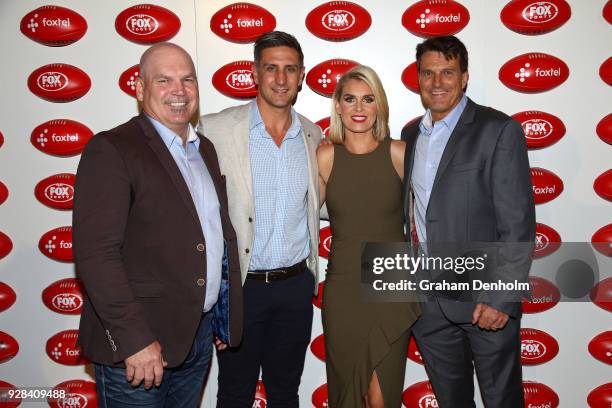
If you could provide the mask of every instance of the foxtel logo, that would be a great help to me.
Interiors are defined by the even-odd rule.
[[[535,140],[542,139],[550,135],[553,131],[553,127],[551,123],[545,120],[541,119],[530,119],[522,123],[523,128],[526,136],[529,139]]]
[[[522,17],[526,20],[533,23],[545,23],[555,18],[558,14],[558,9],[556,5],[550,2],[546,1],[532,3],[525,8],[522,13]]]
[[[128,31],[136,35],[146,35],[150,34],[154,32],[158,29],[159,25],[158,21],[153,17],[149,15],[143,14],[137,14],[130,17],[126,20],[126,27]]]
[[[46,91],[58,91],[64,88],[69,82],[68,78],[65,74],[58,72],[46,72],[39,75],[37,79],[37,83],[38,87]]]
[[[539,187],[533,186],[533,190],[534,194],[555,194],[556,190],[556,186],[554,184],[553,186],[549,186]]]
[[[249,19],[247,20],[238,18],[236,22],[236,25],[241,28],[248,28],[263,27],[264,21],[263,23],[263,18],[255,19]]]
[[[227,85],[236,90],[246,90],[254,87],[255,86],[252,75],[252,71],[245,69],[239,69],[229,73],[226,77],[226,81]]]
[[[325,14],[322,18],[321,22],[324,27],[330,30],[335,31],[343,31],[349,29],[354,25],[356,20],[354,15],[348,11],[344,10],[332,10]]]
[[[538,77],[560,77],[561,75],[561,68],[559,67],[556,68],[542,69],[538,67],[538,68],[535,69],[535,76]]]
[[[53,19],[43,18],[42,21],[43,26],[48,27],[62,27],[69,28],[70,26],[70,18],[62,19],[61,18]]]
[[[79,140],[79,135],[78,133],[72,134],[67,133],[65,134],[60,134],[60,135],[53,133],[51,136],[51,140],[54,142],[60,142],[58,143],[65,142],[78,142]]]

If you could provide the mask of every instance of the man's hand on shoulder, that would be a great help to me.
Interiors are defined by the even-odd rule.
[[[145,389],[150,389],[153,385],[160,386],[163,378],[163,368],[168,365],[161,354],[162,348],[157,340],[136,353],[125,359],[126,371],[126,379],[134,387],[138,387],[144,379],[144,385]]]
[[[474,310],[473,315],[472,324],[477,324],[482,329],[496,331],[504,328],[509,318],[508,314],[500,311],[484,303],[478,303]]]

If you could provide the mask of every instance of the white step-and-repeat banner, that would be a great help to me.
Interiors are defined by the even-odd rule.
[[[0,4],[0,32],[4,49],[0,73],[0,89],[3,100],[0,111],[0,388],[32,389],[67,385],[72,394],[53,407],[96,407],[92,370],[75,345],[82,295],[72,262],[71,207],[74,177],[81,150],[91,135],[120,124],[139,112],[133,91],[139,57],[149,44],[167,39],[183,46],[195,59],[200,81],[201,113],[211,113],[246,101],[256,93],[250,71],[253,38],[272,28],[293,33],[303,46],[307,76],[295,108],[325,129],[331,106],[329,97],[339,76],[356,63],[372,66],[380,75],[389,99],[392,136],[398,139],[402,126],[424,112],[417,93],[415,47],[424,37],[456,33],[468,48],[470,64],[469,97],[515,116],[522,123],[527,137],[537,208],[538,233],[535,265],[554,262],[555,242],[604,242],[593,251],[602,277],[611,270],[612,209],[612,1],[598,0],[470,0],[374,1],[336,2],[263,0],[246,3],[206,0],[161,0],[151,4],[135,2],[3,0]],[[594,302],[585,294],[583,302],[561,302],[553,282],[534,279],[537,292],[533,303],[524,305],[522,352],[527,408],[612,407],[612,278],[607,278],[591,292],[599,294]],[[320,307],[314,298],[315,320],[300,392],[301,406],[327,407]],[[416,347],[412,343],[407,355],[404,405],[409,408],[437,407]],[[217,367],[214,362],[201,406],[215,406]],[[325,270],[330,238],[326,222],[321,222],[321,271]],[[47,406],[47,402],[0,401],[0,407]],[[265,407],[265,390],[260,386],[254,406]]]

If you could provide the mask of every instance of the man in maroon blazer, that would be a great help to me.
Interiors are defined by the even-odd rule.
[[[198,86],[194,65],[190,57],[181,47],[163,42],[150,48],[141,57],[137,94],[143,112],[122,125],[93,137],[82,155],[76,179],[73,222],[74,248],[77,269],[88,294],[81,318],[79,340],[84,354],[94,362],[100,407],[136,406],[141,407],[193,407],[199,404],[204,377],[210,362],[213,341],[212,324],[215,304],[226,305],[224,338],[232,347],[240,342],[242,326],[241,278],[234,230],[229,220],[225,182],[220,172],[215,150],[210,141],[195,132],[190,122],[199,105]],[[228,297],[219,298],[220,288],[229,286]]]

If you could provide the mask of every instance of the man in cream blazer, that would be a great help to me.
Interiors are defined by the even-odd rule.
[[[258,86],[258,97],[250,103],[200,117],[199,129],[215,146],[228,195],[230,217],[236,231],[244,295],[244,328],[243,341],[239,347],[227,349],[219,353],[219,376],[218,407],[241,407],[252,406],[260,369],[266,389],[268,405],[279,407],[297,407],[299,386],[307,347],[310,341],[312,318],[312,294],[316,293],[318,281],[318,247],[319,225],[318,173],[315,152],[321,138],[321,130],[306,118],[296,113],[292,107],[304,77],[303,55],[299,44],[293,36],[282,32],[266,33],[255,42],[254,80]]]

